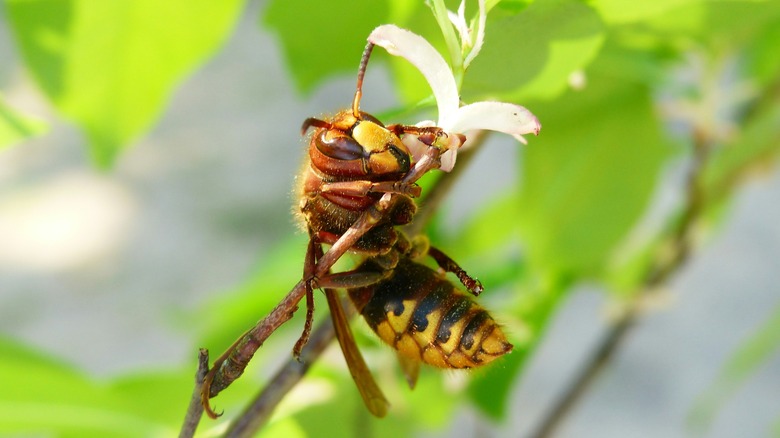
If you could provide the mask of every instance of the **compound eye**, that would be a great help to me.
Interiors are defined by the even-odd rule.
[[[330,138],[328,130],[321,135],[316,147],[324,154],[329,157],[341,160],[353,160],[365,157],[365,149],[351,137],[344,135],[337,135]]]

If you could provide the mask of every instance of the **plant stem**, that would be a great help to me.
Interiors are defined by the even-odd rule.
[[[455,78],[459,90],[463,77],[463,56],[457,35],[453,26],[450,21],[444,0],[432,0],[431,5],[434,16],[442,32],[450,57],[452,65],[452,70]]]

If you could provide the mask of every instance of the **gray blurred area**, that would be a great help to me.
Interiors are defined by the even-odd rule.
[[[0,87],[12,106],[52,121],[51,133],[0,153],[0,333],[28,342],[78,365],[94,375],[107,376],[132,370],[179,364],[192,358],[193,339],[170,316],[196,308],[209,297],[237,285],[268,256],[271,247],[297,231],[290,216],[291,188],[305,147],[298,133],[303,118],[347,106],[355,88],[350,76],[330,83],[306,100],[296,95],[273,36],[258,28],[259,5],[253,3],[225,48],[178,88],[159,123],[122,155],[115,169],[103,173],[91,167],[82,136],[74,126],[56,118],[25,74],[4,17],[0,15]],[[685,419],[694,400],[714,379],[724,361],[766,320],[780,300],[780,174],[776,169],[741,189],[723,226],[670,285],[670,305],[645,316],[604,376],[560,431],[563,437],[686,437]],[[603,293],[594,288],[581,288],[559,311],[543,345],[514,396],[512,422],[496,428],[481,425],[472,410],[465,410],[447,434],[513,437],[528,433],[565,385],[605,328]],[[780,421],[780,358],[774,358],[728,401],[708,437],[767,437],[773,422]],[[517,178],[506,155],[515,153],[509,142],[484,149],[450,198],[455,218],[468,214],[469,200],[481,199],[483,174],[502,175],[487,182],[497,189]],[[395,103],[386,75],[378,69],[369,73],[364,108],[388,108]]]

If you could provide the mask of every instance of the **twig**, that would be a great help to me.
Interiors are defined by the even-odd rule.
[[[195,387],[193,391],[188,409],[182,427],[180,431],[179,438],[191,438],[195,432],[202,416],[203,411],[201,403],[201,393],[200,389],[203,383],[205,377],[209,369],[209,359],[208,350],[202,348],[199,350],[198,363],[198,367],[195,378]]]
[[[642,314],[636,302],[637,297],[650,293],[681,268],[688,258],[692,246],[691,237],[694,226],[700,217],[704,206],[704,195],[701,183],[701,177],[709,150],[709,142],[703,132],[697,130],[694,134],[692,162],[687,176],[685,206],[680,220],[670,237],[672,248],[671,257],[660,259],[654,267],[648,271],[641,290],[635,299],[634,305],[630,306],[609,329],[597,346],[594,352],[581,368],[579,372],[542,421],[540,425],[530,436],[534,438],[549,438],[606,367]]]

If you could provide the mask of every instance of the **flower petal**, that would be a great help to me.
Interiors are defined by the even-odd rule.
[[[457,111],[449,126],[441,126],[448,132],[463,132],[474,129],[485,130],[491,130],[506,133],[514,136],[532,133],[538,136],[541,126],[538,120],[532,113],[522,106],[500,102],[479,102],[461,107]]]
[[[439,124],[443,125],[452,118],[459,105],[459,96],[456,83],[451,69],[436,49],[422,37],[409,31],[393,25],[382,25],[373,30],[368,38],[370,42],[386,49],[391,55],[400,56],[406,59],[416,67],[424,76],[431,88],[438,105]]]
[[[439,169],[446,172],[450,172],[454,167],[456,160],[457,153],[457,149],[452,149],[443,153],[440,157],[440,161],[441,165],[440,165]]]
[[[413,158],[415,162],[420,160],[427,150],[428,146],[420,141],[416,136],[412,135],[404,135],[401,139],[402,143],[406,146]]]

